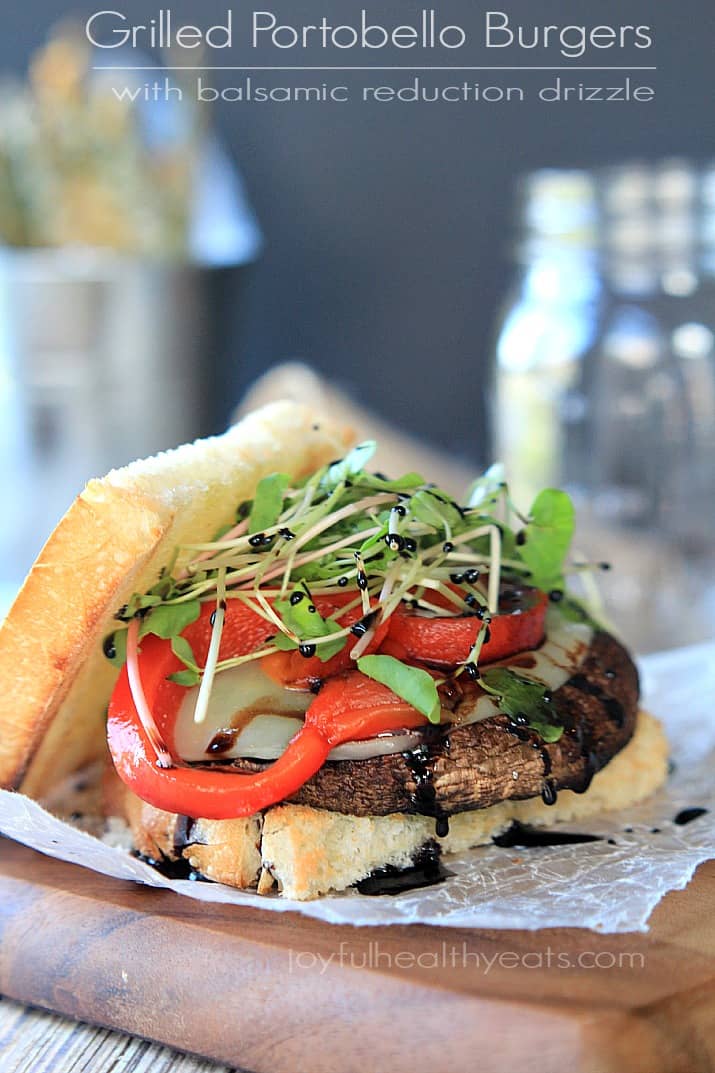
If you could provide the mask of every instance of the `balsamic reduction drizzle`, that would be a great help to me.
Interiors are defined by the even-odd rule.
[[[150,865],[161,874],[169,879],[188,880],[198,882],[209,882],[203,875],[191,867],[188,861],[183,858],[173,861],[167,858],[155,859],[135,851],[131,854],[137,859]]]
[[[581,794],[586,792],[590,786],[594,776],[601,766],[598,755],[594,747],[594,738],[593,729],[579,719],[575,724],[566,727],[566,733],[576,740],[576,744],[581,756],[585,763],[583,775],[580,783],[569,787],[573,792]]]
[[[179,857],[183,849],[191,843],[191,832],[195,822],[193,818],[185,815],[181,815],[177,817],[174,833],[174,854]]]
[[[237,728],[228,730],[218,731],[213,737],[206,750],[207,753],[213,755],[220,755],[227,752],[233,747],[240,732]]]
[[[406,764],[414,778],[415,789],[411,796],[411,803],[416,813],[436,818],[436,837],[446,837],[449,829],[448,814],[436,803],[436,789],[434,785],[434,752],[442,743],[445,733],[445,728],[431,725],[423,730],[423,740],[419,746],[402,754]]]
[[[702,807],[690,807],[682,810],[678,812],[673,821],[676,824],[680,826],[686,825],[697,819],[701,816],[707,814],[709,810]]]
[[[390,866],[377,869],[355,885],[361,894],[370,896],[385,895],[394,895],[439,884],[453,874],[440,863],[440,846],[432,840],[424,845],[409,868],[403,870]]]
[[[436,818],[435,831],[438,838],[446,838],[449,833],[449,817],[446,815],[441,815]]]
[[[557,790],[552,779],[546,779],[543,784],[541,792],[541,797],[545,805],[552,806],[556,804],[557,798]]]
[[[499,835],[493,836],[492,840],[494,844],[502,848],[534,848],[589,843],[603,840],[600,836],[585,834],[536,829],[521,824],[516,820],[506,831]]]
[[[556,804],[558,793],[554,780],[549,778],[552,770],[552,759],[547,747],[536,732],[524,724],[525,716],[516,716],[507,720],[506,727],[509,733],[516,737],[522,742],[531,742],[532,748],[538,752],[542,763],[544,780],[542,785],[541,796],[545,804],[550,806]]]

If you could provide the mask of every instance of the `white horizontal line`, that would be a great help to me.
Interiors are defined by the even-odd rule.
[[[205,65],[183,66],[126,66],[94,65],[93,70],[118,71],[159,71],[196,70],[219,71],[387,71],[506,71],[514,72],[525,71],[562,71],[576,73],[587,71],[656,71],[658,67],[652,66],[592,66],[579,67],[531,66],[498,67],[490,66],[303,66],[209,66]]]

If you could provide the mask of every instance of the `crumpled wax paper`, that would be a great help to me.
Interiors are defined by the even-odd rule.
[[[394,896],[369,897],[353,891],[308,902],[299,902],[237,890],[217,884],[166,879],[150,866],[49,814],[36,802],[20,794],[0,790],[0,832],[45,853],[121,879],[130,879],[203,901],[252,906],[273,912],[296,911],[330,923],[377,925],[417,923],[456,927],[533,929],[569,926],[590,928],[603,933],[645,930],[652,910],[667,891],[685,887],[699,864],[715,855],[715,643],[648,656],[641,660],[644,705],[664,722],[672,747],[674,770],[665,786],[643,804],[572,825],[559,825],[559,830],[576,830],[601,836],[603,841],[545,848],[511,849],[491,845],[445,858],[452,876],[439,885]],[[709,811],[684,826],[673,821],[682,809],[699,807]]]

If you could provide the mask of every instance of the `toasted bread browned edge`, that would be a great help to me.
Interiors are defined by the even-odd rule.
[[[252,495],[260,478],[278,470],[297,477],[342,454],[353,438],[351,430],[292,402],[276,402],[248,416],[222,435],[198,441],[131,464],[89,483],[59,523],[41,551],[0,630],[0,786],[19,789],[32,796],[42,796],[51,784],[105,751],[104,716],[117,673],[102,654],[102,639],[116,627],[115,612],[133,593],[150,587],[178,544],[204,541],[233,516],[238,503]]]

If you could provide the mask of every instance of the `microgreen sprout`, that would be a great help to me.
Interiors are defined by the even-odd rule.
[[[208,652],[194,712],[194,722],[198,724],[203,723],[206,717],[213,680],[217,666],[221,639],[225,617],[226,607],[225,568],[219,568],[217,575],[216,607],[212,614],[212,632]]]
[[[414,472],[394,481],[364,470],[376,446],[369,442],[298,481],[282,473],[266,474],[259,482],[253,499],[227,510],[228,521],[214,538],[180,546],[150,592],[134,595],[116,617],[129,625],[128,645],[123,643],[121,626],[105,649],[114,662],[120,661],[126,647],[130,676],[146,730],[164,762],[168,754],[142,707],[137,657],[138,638],[152,632],[169,640],[184,669],[172,677],[182,685],[199,684],[194,719],[205,719],[214,674],[279,651],[296,650],[327,660],[355,637],[350,651],[356,666],[365,666],[365,655],[377,629],[403,604],[418,615],[446,617],[479,616],[482,622],[468,659],[454,670],[477,678],[479,661],[492,617],[499,614],[500,593],[505,580],[555,593],[563,592],[565,576],[573,570],[589,578],[596,565],[566,561],[574,526],[573,507],[567,494],[551,488],[540,493],[527,513],[514,506],[501,466],[493,466],[473,484],[462,505]],[[266,641],[252,653],[225,659],[218,658],[226,610],[232,600],[239,600],[267,622]],[[207,602],[215,603],[208,653],[204,668],[199,667],[189,645],[181,635]],[[316,598],[341,594],[339,609],[325,617],[304,612]],[[360,607],[361,623],[342,627],[340,617]],[[390,675],[391,662],[371,665]],[[397,675],[394,686],[416,679]],[[579,605],[569,598],[568,609],[577,614]],[[298,591],[306,594],[305,602],[291,599]]]
[[[126,650],[128,679],[141,724],[155,753],[157,766],[164,768],[170,768],[173,762],[170,753],[161,736],[146,698],[143,688],[139,666],[139,619],[135,617],[130,622],[127,633],[127,643]]]

